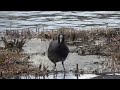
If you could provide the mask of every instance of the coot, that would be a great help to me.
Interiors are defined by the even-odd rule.
[[[48,57],[50,60],[50,61],[54,63],[56,69],[56,63],[60,61],[61,61],[65,72],[64,62],[66,59],[68,55],[69,51],[69,49],[65,43],[65,37],[64,33],[60,33],[58,36],[58,40],[53,40],[50,44],[48,50]]]

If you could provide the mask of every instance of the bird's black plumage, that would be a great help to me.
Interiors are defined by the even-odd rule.
[[[64,41],[65,41],[65,38],[63,33],[60,33],[58,36],[58,40],[53,40],[50,44],[48,50],[48,57],[52,63],[53,62],[55,65],[56,68],[56,63],[60,61],[62,61],[62,64],[65,71],[64,64],[64,62],[67,57],[69,52],[69,48],[67,46]]]

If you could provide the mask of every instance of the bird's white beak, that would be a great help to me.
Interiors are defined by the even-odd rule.
[[[64,35],[60,35],[60,44],[62,42],[63,36]]]

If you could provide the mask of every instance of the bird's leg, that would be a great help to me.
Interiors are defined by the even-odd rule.
[[[62,63],[64,70],[64,75],[63,79],[65,79],[66,74],[64,64],[63,60]]]
[[[55,62],[54,65],[54,69],[52,70],[57,71],[56,64]]]
[[[57,77],[57,72],[56,63],[54,63],[54,78]]]
[[[63,79],[65,79],[66,73],[64,71],[64,75]]]
[[[62,60],[62,63],[64,71],[65,71],[64,62]]]
[[[55,69],[57,72],[56,64],[55,62]]]

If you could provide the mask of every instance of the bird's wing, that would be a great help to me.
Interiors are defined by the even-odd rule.
[[[59,45],[57,41],[53,41],[52,43],[51,41],[50,47],[52,50],[56,50],[56,47],[57,49]]]

